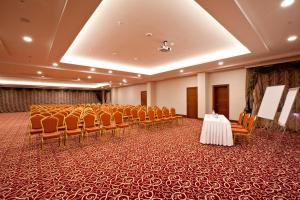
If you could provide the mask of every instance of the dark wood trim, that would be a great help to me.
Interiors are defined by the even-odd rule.
[[[228,106],[227,104],[228,108],[228,120],[230,117],[230,108],[229,103],[230,105],[229,101],[230,103],[230,85],[228,84],[220,84],[218,85],[212,85],[212,110],[214,110],[215,100],[214,93],[214,89],[215,87],[219,87],[226,86],[228,89]]]

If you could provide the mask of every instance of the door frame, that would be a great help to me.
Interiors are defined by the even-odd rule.
[[[196,102],[197,102],[196,107],[196,111],[197,115],[195,119],[199,118],[198,117],[198,87],[196,86],[194,87],[187,87],[186,90],[186,116],[188,119],[188,89],[191,88],[196,88],[196,95],[197,93]]]
[[[227,100],[228,104],[227,103],[228,111],[228,118],[229,120],[230,109],[229,105],[230,95],[230,88],[229,86],[231,85],[227,84],[221,84],[217,85],[213,85],[212,90],[212,99],[213,97],[212,102],[212,110],[214,110],[215,100],[215,96],[214,89],[218,87],[226,86],[228,90],[228,102]]]

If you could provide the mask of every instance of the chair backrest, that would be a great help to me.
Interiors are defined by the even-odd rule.
[[[134,109],[131,109],[131,114],[133,118],[138,118],[138,111],[135,107]]]
[[[101,121],[101,123],[103,126],[107,126],[111,125],[111,115],[109,113],[105,112],[103,113],[102,113],[100,117]]]
[[[54,115],[52,116],[55,117],[58,119],[58,127],[63,126],[64,122],[64,120],[65,116],[63,114],[57,113]]]
[[[77,116],[73,115],[68,115],[65,119],[65,123],[67,131],[68,130],[73,130],[78,128],[78,126],[79,118]]]
[[[247,129],[248,128],[248,124],[250,117],[250,113],[246,114],[245,115],[243,121],[243,127]]]
[[[148,111],[148,116],[150,121],[153,121],[155,117],[155,114],[154,109],[153,111],[152,109]]]
[[[47,112],[44,112],[40,114],[43,115],[45,117],[51,116],[51,113]]]
[[[146,119],[146,113],[142,108],[140,111],[139,109],[138,115],[139,121],[145,121]]]
[[[249,120],[248,126],[247,130],[248,128],[249,133],[251,133],[255,127],[255,125],[257,117],[256,115],[252,115]]]
[[[117,124],[122,124],[123,122],[123,116],[121,112],[118,111],[114,113],[114,117],[116,125]]]
[[[163,114],[161,109],[158,108],[156,111],[157,118],[160,119],[162,118],[162,114]]]
[[[44,117],[45,116],[39,115],[41,114],[37,114],[35,115],[31,117],[30,116],[31,129],[42,129],[42,124],[41,122]]]
[[[130,107],[126,107],[124,110],[125,115],[127,116],[131,116],[131,108]]]
[[[93,113],[90,113],[86,114],[83,118],[84,123],[84,127],[88,128],[90,127],[94,127],[95,125],[95,117],[96,119],[95,115],[91,114]]]
[[[172,117],[175,116],[176,116],[176,112],[175,108],[171,108],[170,111],[170,113]]]
[[[170,115],[169,110],[166,108],[163,109],[163,114],[165,117],[169,117]]]
[[[42,121],[43,133],[50,133],[57,132],[58,128],[58,119],[52,116],[51,116],[44,118]]]
[[[241,124],[242,124],[245,113],[246,112],[241,112],[239,116],[239,118],[238,123]]]

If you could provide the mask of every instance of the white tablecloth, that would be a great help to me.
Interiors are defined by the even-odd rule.
[[[210,114],[206,114],[203,123],[202,130],[200,138],[200,143],[207,144],[212,144],[228,146],[232,146],[233,144],[233,138],[232,134],[231,125],[229,121],[224,115],[218,115],[217,119],[216,117]]]

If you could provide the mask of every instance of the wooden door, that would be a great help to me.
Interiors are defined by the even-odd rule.
[[[198,118],[198,100],[197,87],[190,87],[188,88],[187,89],[187,117],[190,118]]]
[[[141,105],[143,105],[147,106],[147,91],[141,91]]]
[[[228,118],[229,120],[229,85],[215,85],[217,86],[213,86],[213,109],[216,113],[221,114],[222,114]]]

